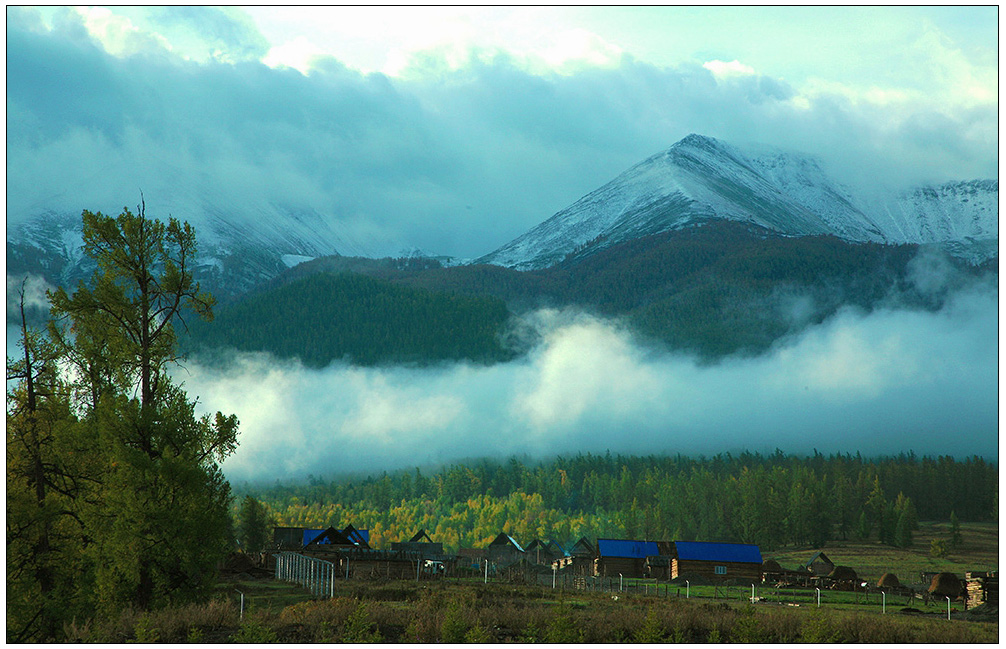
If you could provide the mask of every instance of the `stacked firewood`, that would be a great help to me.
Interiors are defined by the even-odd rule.
[[[998,605],[998,580],[997,573],[993,572],[967,572],[966,576],[968,607],[976,607],[983,604]]]

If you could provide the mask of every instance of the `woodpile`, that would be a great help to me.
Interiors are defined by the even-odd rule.
[[[987,604],[998,607],[998,582],[997,573],[991,572],[967,572],[966,577],[967,603],[968,608],[973,608],[983,604]]]

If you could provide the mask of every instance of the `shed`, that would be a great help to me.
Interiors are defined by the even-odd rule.
[[[675,555],[672,562],[672,578],[692,575],[704,577],[713,580],[735,580],[747,582],[762,581],[762,557],[758,545],[717,542],[697,542],[675,541]]]
[[[827,557],[823,551],[817,551],[803,567],[815,576],[827,576],[834,570],[835,564]]]

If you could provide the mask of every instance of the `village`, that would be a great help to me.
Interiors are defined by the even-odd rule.
[[[813,552],[803,564],[787,568],[774,559],[764,559],[758,545],[725,542],[612,539],[581,539],[565,546],[555,540],[534,539],[525,546],[503,531],[483,548],[462,548],[450,554],[423,529],[405,541],[391,542],[389,549],[371,548],[368,531],[349,525],[343,528],[274,527],[271,545],[255,557],[255,566],[245,569],[277,579],[299,583],[320,597],[333,596],[336,580],[427,580],[450,579],[537,585],[570,590],[597,590],[623,593],[636,592],[688,597],[704,587],[715,595],[750,588],[752,602],[764,600],[756,592],[795,593],[777,600],[797,601],[796,592],[810,593],[812,606],[814,592],[820,607],[821,590],[861,594],[868,602],[870,595],[908,607],[959,603],[966,611],[981,606],[998,609],[998,573],[972,570],[962,575],[946,572],[898,576],[890,572],[869,580],[859,575],[854,567],[834,564],[824,551]]]

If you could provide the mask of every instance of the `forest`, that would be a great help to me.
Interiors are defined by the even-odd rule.
[[[343,359],[362,365],[401,362],[429,363],[455,359],[486,363],[506,361],[523,352],[533,340],[515,336],[520,316],[541,307],[574,308],[622,322],[640,339],[710,361],[732,355],[757,355],[779,340],[851,306],[865,311],[892,306],[913,309],[939,310],[948,294],[921,291],[912,280],[913,263],[921,249],[916,245],[851,244],[830,236],[787,238],[749,224],[715,220],[700,226],[640,238],[607,247],[601,242],[591,246],[592,255],[576,251],[555,267],[527,272],[489,265],[442,266],[435,260],[369,260],[336,256],[317,259],[292,268],[256,292],[220,309],[214,323],[196,323],[186,344],[197,350],[224,347],[248,351],[265,351],[316,366]],[[997,272],[995,267],[972,268],[946,259],[948,289]]]
[[[236,490],[261,502],[272,524],[286,526],[346,526],[370,530],[372,546],[381,548],[423,529],[451,549],[485,546],[502,530],[524,543],[539,537],[568,545],[583,536],[659,540],[711,540],[755,543],[768,550],[790,545],[822,545],[841,538],[874,539],[893,546],[909,547],[919,520],[991,521],[998,513],[998,467],[980,458],[918,457],[912,454],[867,459],[858,454],[797,456],[777,452],[771,455],[747,453],[711,457],[594,455],[580,454],[539,463],[514,457],[504,461],[486,459],[451,465],[425,475],[418,468],[355,479],[324,480],[311,475],[306,483],[254,487],[248,484]]]

